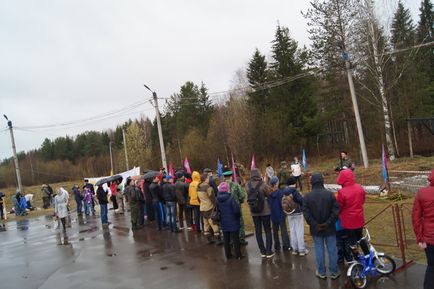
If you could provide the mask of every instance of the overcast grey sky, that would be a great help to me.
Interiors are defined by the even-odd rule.
[[[204,82],[211,92],[228,89],[237,69],[244,68],[256,47],[268,55],[277,23],[289,27],[291,35],[302,45],[308,45],[307,24],[299,11],[306,11],[310,2],[303,0],[277,0],[259,1],[237,0],[170,0],[154,1],[132,0],[119,1],[99,0],[0,0],[0,114],[7,114],[15,126],[20,127],[58,123],[91,117],[149,98],[151,94],[142,87],[145,82],[162,97],[167,97],[176,92],[185,81]],[[102,130],[115,127],[129,118],[136,118],[142,113],[150,118],[154,117],[151,104],[146,103],[121,116],[89,123],[76,127],[59,129],[23,131],[17,130],[15,134],[18,151],[38,148],[45,137],[53,138],[57,136],[72,135],[89,130]],[[4,118],[0,122],[0,159],[11,156],[12,152],[8,132],[2,130],[7,127]],[[420,0],[406,0],[405,3],[417,17]],[[381,0],[387,4],[398,2],[393,0]]]

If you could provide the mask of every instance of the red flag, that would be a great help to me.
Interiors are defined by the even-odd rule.
[[[253,153],[251,163],[251,170],[256,169],[256,165],[255,156]]]
[[[238,183],[237,177],[235,164],[233,154],[232,155],[232,167],[233,177],[233,181],[236,183]]]
[[[184,161],[184,167],[187,173],[190,174],[192,173],[191,170],[189,162],[187,158],[187,156]]]

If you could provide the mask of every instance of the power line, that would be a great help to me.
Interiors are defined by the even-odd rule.
[[[49,129],[61,129],[78,127],[88,123],[93,123],[97,121],[101,121],[109,119],[122,117],[127,116],[140,112],[148,111],[152,109],[143,110],[139,107],[147,102],[145,101],[141,102],[135,103],[128,106],[122,108],[114,112],[107,112],[107,113],[80,120],[77,120],[64,123],[54,124],[49,125],[29,126],[21,126],[16,128],[23,130],[27,129],[46,130]]]
[[[108,118],[116,117],[120,115],[135,109],[144,104],[149,100],[145,100],[147,101],[139,101],[128,105],[118,109],[101,114],[86,118],[78,120],[70,121],[62,123],[49,124],[45,125],[27,126],[22,126],[18,128],[31,129],[43,129],[69,126],[80,125],[83,123],[91,122],[99,120],[110,119]]]

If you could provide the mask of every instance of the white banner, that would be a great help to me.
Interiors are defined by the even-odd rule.
[[[133,169],[115,175],[120,175],[123,177],[122,184],[123,185],[124,185],[127,178],[130,177],[139,176],[140,174],[140,167],[134,167]],[[89,180],[89,183],[92,183],[93,185],[101,179],[111,177],[109,176],[104,176],[100,177],[96,177],[88,178],[83,178]],[[107,190],[108,188],[107,184],[104,184],[103,186],[104,190]]]

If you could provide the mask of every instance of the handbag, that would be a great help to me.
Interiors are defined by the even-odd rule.
[[[221,213],[219,209],[217,204],[216,204],[213,209],[211,213],[211,217],[210,217],[213,222],[216,223],[220,223],[221,219]]]

